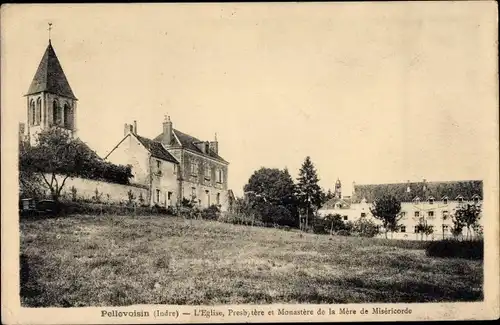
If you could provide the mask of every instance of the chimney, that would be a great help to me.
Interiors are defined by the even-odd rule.
[[[218,154],[218,148],[217,133],[215,133],[214,141],[211,141],[209,145],[211,151],[212,151],[217,154]]]
[[[124,126],[124,136],[128,135],[131,130],[131,126],[129,124],[125,123]]]
[[[355,185],[356,185],[354,180],[352,183],[352,194],[355,194]]]
[[[161,141],[163,145],[168,146],[171,144],[173,136],[173,130],[172,123],[170,119],[170,116],[166,115],[163,124],[163,126],[162,141]]]
[[[134,120],[133,125],[133,131],[131,131],[135,134],[137,134],[137,122],[138,121]]]
[[[423,191],[426,191],[427,187],[426,189],[426,180],[424,177],[423,182]]]
[[[407,184],[406,192],[409,193],[411,192],[410,183],[410,179],[409,181],[408,179]]]

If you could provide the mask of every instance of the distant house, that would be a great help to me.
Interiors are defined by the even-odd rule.
[[[420,223],[425,223],[433,227],[434,231],[430,238],[450,237],[453,223],[450,217],[458,206],[466,203],[481,204],[483,199],[483,182],[479,180],[461,181],[429,182],[424,180],[420,182],[409,182],[403,183],[354,185],[352,196],[340,198],[336,196],[327,202],[318,210],[318,214],[323,217],[329,214],[340,214],[344,220],[355,221],[363,217],[378,221],[374,219],[370,211],[370,207],[376,199],[389,195],[396,197],[401,202],[400,227],[394,238],[401,238],[416,239],[416,226]]]
[[[227,184],[229,163],[219,155],[219,144],[216,138],[212,141],[203,141],[173,128],[173,124],[170,117],[166,117],[160,134],[152,140],[138,134],[136,121],[131,125],[125,123],[124,136],[105,158],[111,162],[124,165],[128,164],[132,165],[133,181],[138,184],[149,186],[150,194],[147,199],[150,204],[168,207],[177,206],[181,204],[183,200],[187,200],[201,207],[207,207],[211,205],[220,206],[221,210],[226,211],[232,203],[232,192],[228,191]]]

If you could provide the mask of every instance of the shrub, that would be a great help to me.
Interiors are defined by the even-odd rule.
[[[315,220],[314,223],[312,227],[313,233],[318,234],[329,234],[330,230],[331,222],[330,222],[327,220],[318,218],[318,219]]]
[[[128,204],[132,206],[135,201],[135,196],[133,192],[129,188],[129,191],[127,192]],[[142,196],[142,191],[141,194]]]
[[[356,232],[359,236],[364,237],[373,237],[379,234],[379,229],[377,225],[371,220],[364,218],[359,218],[353,225],[353,231]]]
[[[166,207],[156,204],[152,207],[151,208],[151,212],[157,214],[167,214],[168,212]]]
[[[77,190],[73,185],[71,188],[71,193],[72,201],[76,201],[77,199]]]
[[[336,234],[336,235],[343,236],[350,236],[351,234],[349,230],[344,229],[344,230],[337,231]]]
[[[443,240],[439,241],[432,242],[427,246],[426,253],[427,256],[437,257],[452,258],[461,258],[479,260],[483,260],[484,250],[484,245],[483,240],[470,240],[466,241],[450,240]]]
[[[201,211],[201,215],[202,219],[211,220],[216,220],[218,219],[220,215],[220,211],[219,207],[215,205],[212,205],[207,208],[206,208]]]

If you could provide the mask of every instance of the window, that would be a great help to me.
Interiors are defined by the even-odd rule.
[[[479,198],[476,194],[473,198],[473,202],[476,204],[480,203],[479,202]]]
[[[462,196],[458,196],[460,197],[457,197],[457,201],[460,203],[464,202],[463,201],[463,197]]]
[[[35,121],[37,125],[40,125],[41,123],[42,114],[41,105],[41,98],[38,98],[36,104],[36,121]]]
[[[222,169],[218,169],[217,172],[217,182],[219,183],[223,183],[223,171]]]
[[[158,170],[162,169],[161,168],[161,161],[160,160],[156,160],[156,165]]]
[[[167,206],[171,206],[171,201],[173,192],[172,194],[172,192],[168,192],[167,195]]]
[[[406,231],[406,226],[401,226],[400,231],[403,233],[407,232]]]
[[[444,224],[442,226],[443,232],[447,232],[449,228],[449,226]]]
[[[35,103],[32,99],[30,102],[29,109],[29,122],[31,125],[35,125],[35,120],[36,114],[35,107]]]
[[[414,233],[419,233],[419,226],[414,226]]]
[[[220,205],[220,193],[217,193],[216,197],[216,201],[217,205]]]
[[[173,174],[176,174],[177,172],[177,164],[174,164],[173,167]]]
[[[448,197],[444,197],[443,200],[443,202],[446,206],[448,203]]]
[[[430,205],[434,204],[434,198],[432,197],[430,198],[429,199],[429,204],[432,204]]]
[[[361,217],[366,217],[366,213],[364,212],[362,212],[361,215]]]
[[[442,213],[442,217],[445,221],[449,216],[449,212],[447,210],[443,210]]]
[[[160,202],[160,198],[161,192],[159,189],[156,189],[156,195],[155,200],[156,198],[155,202],[158,203]]]
[[[420,215],[419,211],[415,211],[414,214],[415,217],[419,217]]]
[[[205,179],[210,180],[211,176],[211,171],[210,166],[206,165],[208,166],[205,166]]]
[[[198,166],[197,162],[193,161],[191,163],[191,175],[196,176],[197,174]]]
[[[66,102],[64,105],[64,125],[66,128],[70,128],[72,127],[71,122],[72,122],[71,115],[71,110],[68,104]]]
[[[406,212],[405,211],[401,211],[400,216],[402,217],[400,218],[405,218],[406,216]]]
[[[193,187],[191,189],[191,196],[193,199],[196,198],[196,189],[197,188]]]
[[[205,191],[206,197],[207,208],[208,207],[210,207],[210,194],[208,190]]]
[[[434,217],[434,211],[428,211],[428,217]]]
[[[60,117],[61,119],[60,108],[58,103],[55,99],[53,102],[52,113],[53,117],[52,115],[53,121],[52,120],[53,125],[61,124],[60,123]]]
[[[346,215],[344,215],[343,218],[343,220],[348,220],[348,216]]]

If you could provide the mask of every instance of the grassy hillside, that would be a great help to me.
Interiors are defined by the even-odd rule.
[[[189,304],[286,303],[332,303],[474,301],[482,299],[483,266],[481,261],[425,257],[425,251],[416,245],[401,244],[391,240],[348,237],[333,237],[273,229],[242,226],[214,222],[155,216],[131,217],[81,215],[69,218],[21,221],[21,294],[23,306],[115,306],[133,304]]]

